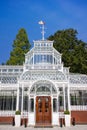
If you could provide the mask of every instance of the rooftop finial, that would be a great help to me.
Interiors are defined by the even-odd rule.
[[[41,31],[42,35],[42,40],[44,40],[44,38],[45,30],[44,32],[45,27],[44,29],[45,22],[41,21],[37,22],[41,25],[42,33]]]

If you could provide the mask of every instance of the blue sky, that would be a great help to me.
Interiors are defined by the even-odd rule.
[[[10,52],[12,49],[13,40],[14,40],[17,34],[19,29],[23,27],[24,28],[26,29],[29,39],[29,40],[32,45],[32,41],[35,40],[41,39],[41,33],[40,26],[37,22],[41,20],[45,21],[46,25],[46,31],[45,38],[46,38],[50,35],[55,33],[58,29],[59,30],[70,28],[73,28],[77,30],[78,32],[78,38],[84,41],[85,42],[87,42],[87,0],[0,0],[0,65],[3,61],[4,63],[9,59],[10,53]]]

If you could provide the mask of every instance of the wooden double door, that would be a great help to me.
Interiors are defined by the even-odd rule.
[[[47,124],[51,124],[51,97],[49,96],[37,96],[36,99],[36,124],[43,124],[41,125]]]

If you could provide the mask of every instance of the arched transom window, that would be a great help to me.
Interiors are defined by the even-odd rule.
[[[52,83],[47,82],[43,81],[45,82],[41,81],[43,82],[39,82],[33,85],[30,90],[30,94],[36,94],[34,93],[39,94],[56,94],[57,92],[56,88],[55,87]]]

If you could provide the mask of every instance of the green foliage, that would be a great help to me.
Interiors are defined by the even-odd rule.
[[[58,31],[53,35],[52,35],[47,39],[52,40],[54,40],[54,48],[62,54],[62,59],[64,63],[65,68],[66,67],[70,67],[70,72],[78,73],[82,73],[87,74],[87,52],[86,43],[78,39],[77,36],[78,33],[77,30],[71,29],[71,28],[69,29]]]
[[[15,113],[15,115],[21,115],[21,113],[18,109]]]
[[[67,110],[63,112],[65,113],[63,114],[65,114],[69,115],[70,113],[71,112]]]
[[[13,46],[13,49],[10,54],[10,57],[6,64],[9,65],[22,65],[24,61],[25,57],[25,54],[29,51],[30,47],[30,45],[27,34],[24,28],[21,28],[16,36],[16,38],[13,43],[12,48]]]

